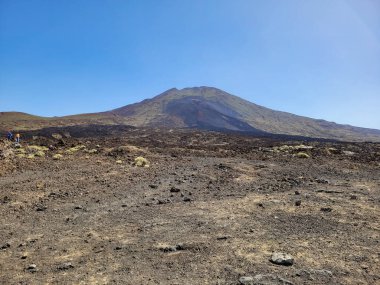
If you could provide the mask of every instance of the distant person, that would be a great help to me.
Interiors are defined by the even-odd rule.
[[[20,141],[20,135],[18,132],[16,135],[16,143],[19,143]]]
[[[13,135],[11,131],[8,131],[7,138],[8,140],[12,141],[13,139]]]

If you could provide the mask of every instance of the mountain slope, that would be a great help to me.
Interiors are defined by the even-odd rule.
[[[284,112],[276,111],[260,106],[215,88],[205,87],[195,87],[197,88],[171,89],[151,99],[145,100],[139,103],[130,105],[111,111],[111,113],[127,118],[127,121],[136,126],[162,126],[174,128],[179,127],[188,127],[206,129],[229,130],[249,132],[266,132],[270,133],[316,137],[343,140],[380,140],[380,131],[376,130],[356,127],[299,116]]]
[[[59,127],[80,125],[95,124],[106,125],[125,124],[125,118],[109,113],[103,113],[83,114],[70,116],[60,117],[41,117],[19,112],[0,112],[0,131],[13,130],[17,129],[20,130],[33,130],[50,127]]]
[[[179,90],[175,88],[169,90],[151,99],[147,99],[141,102],[125,106],[108,112],[49,118],[37,117],[22,113],[0,113],[0,130],[13,129],[37,129],[41,128],[92,124],[105,125],[129,125],[137,127],[193,128],[210,130],[246,132],[252,134],[263,134],[267,133],[303,136],[341,140],[358,141],[380,141],[380,130],[367,129],[299,116],[284,112],[276,111],[260,106],[218,89],[209,87],[194,87]]]

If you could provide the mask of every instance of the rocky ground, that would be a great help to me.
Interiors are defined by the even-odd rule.
[[[23,142],[17,147],[4,141],[0,143],[0,284],[380,284],[380,144],[288,141],[201,132],[178,132],[131,129],[120,137],[96,138],[37,137]]]

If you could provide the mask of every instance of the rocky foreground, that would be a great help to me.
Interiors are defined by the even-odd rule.
[[[122,137],[96,138],[35,137],[16,146],[4,141],[0,143],[0,284],[380,284],[380,144],[356,143],[280,141],[201,132],[168,132],[136,129],[125,133]]]

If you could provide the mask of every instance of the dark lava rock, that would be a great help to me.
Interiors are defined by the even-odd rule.
[[[310,280],[315,280],[315,278],[317,278],[319,279],[323,277],[329,279],[333,277],[333,273],[331,271],[323,269],[319,270],[312,269],[306,270],[307,269],[302,269],[296,272],[296,276],[297,276]]]
[[[329,181],[324,179],[317,179],[315,180],[317,183],[324,184],[329,184]]]
[[[181,250],[185,250],[185,248],[184,244],[180,243],[181,244],[178,244],[175,246],[176,250],[180,251]]]
[[[44,211],[48,208],[47,207],[43,205],[39,205],[36,207],[36,211]]]
[[[31,264],[25,269],[28,271],[32,273],[37,272],[37,268],[36,264]]]
[[[350,198],[352,200],[356,200],[359,198],[355,195],[351,195]]]
[[[8,243],[3,244],[1,247],[0,245],[0,250],[4,250],[10,247],[11,245]]]
[[[216,240],[226,240],[231,237],[227,236],[220,236],[216,238],[218,239]]]
[[[157,189],[158,187],[158,185],[157,185],[152,184],[148,186],[153,189]]]
[[[192,199],[188,197],[184,197],[183,200],[185,202],[191,202],[192,200]]]
[[[180,192],[180,189],[175,187],[173,187],[169,190],[171,191],[169,192],[176,193]]]
[[[174,252],[178,251],[185,250],[185,248],[184,244],[180,243],[182,244],[178,244],[174,246],[170,246],[160,247],[159,250],[165,252]]]
[[[71,264],[73,263],[68,262],[66,263],[64,263],[57,266],[57,269],[62,271],[67,270],[74,268],[75,267]]]
[[[11,200],[8,196],[4,196],[3,200],[2,198],[2,203],[4,203],[5,204],[10,202]]]
[[[300,192],[298,191],[293,192],[296,194],[294,195],[300,195]]]
[[[160,249],[161,251],[166,252],[173,252],[177,251],[176,247],[174,246],[169,246],[161,248]]]
[[[301,200],[297,200],[295,203],[295,206],[301,206]]]
[[[167,204],[173,202],[169,199],[158,199],[157,202],[158,205]]]
[[[332,210],[332,208],[328,207],[322,207],[320,210],[323,212],[331,212]]]
[[[294,261],[294,259],[290,254],[279,252],[274,252],[271,257],[270,260],[272,263],[279,265],[289,266],[293,265]]]

